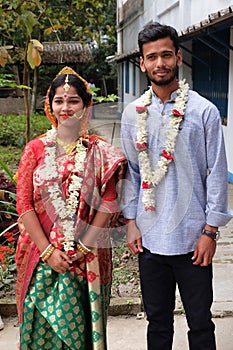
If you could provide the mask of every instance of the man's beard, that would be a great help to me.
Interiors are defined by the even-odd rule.
[[[148,71],[145,72],[147,76],[148,79],[156,85],[159,86],[165,86],[169,84],[175,79],[176,79],[176,78],[178,71],[178,66],[177,66],[171,70],[172,74],[170,78],[166,80],[156,80],[153,76],[149,76],[148,73]]]

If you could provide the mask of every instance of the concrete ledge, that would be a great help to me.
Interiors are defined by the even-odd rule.
[[[129,315],[136,315],[142,311],[142,303],[140,298],[136,298],[135,297],[131,298],[113,298],[110,300],[110,304],[108,314],[110,316]]]
[[[133,315],[137,315],[144,311],[143,303],[140,297],[124,298],[111,298],[110,303],[108,314],[110,316]],[[228,302],[214,302],[212,308],[212,314],[213,318],[233,317],[233,300]],[[17,316],[17,310],[15,302],[8,302],[0,301],[0,315],[4,317]],[[184,314],[184,310],[181,304],[177,303],[174,314]]]
[[[115,298],[111,299],[109,309],[109,313],[108,311],[109,316],[130,315],[136,315],[142,311],[143,311],[143,308],[142,303],[140,298],[134,298],[136,297],[132,298]],[[14,302],[0,302],[0,315],[4,317],[15,316],[17,316],[17,312],[16,303]]]
[[[223,302],[217,301],[213,303],[212,308],[212,316],[216,318],[218,317],[222,318],[223,317],[232,317],[233,315],[233,300],[228,300],[230,301],[225,301]]]

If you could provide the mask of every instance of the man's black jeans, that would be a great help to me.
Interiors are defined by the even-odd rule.
[[[188,337],[190,350],[215,350],[216,346],[214,333],[215,327],[211,319],[211,313],[210,309],[213,301],[212,278],[212,264],[206,267],[194,266],[191,259],[193,252],[184,255],[166,256],[151,253],[146,248],[139,256],[139,264],[141,284],[143,301],[149,324],[147,332],[148,350],[171,350],[173,339],[173,313],[175,306],[175,291],[177,283],[184,308],[189,328]]]

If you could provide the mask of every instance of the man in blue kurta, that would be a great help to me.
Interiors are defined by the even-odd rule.
[[[220,233],[218,228],[225,225],[232,217],[227,210],[227,166],[220,114],[216,106],[195,92],[190,90],[185,82],[178,82],[177,77],[178,67],[183,63],[176,30],[169,26],[153,23],[146,26],[139,34],[138,40],[140,53],[140,68],[147,76],[151,83],[150,89],[138,99],[127,106],[122,116],[122,145],[129,162],[129,166],[125,189],[125,204],[123,210],[128,222],[127,244],[132,254],[139,254],[139,267],[143,300],[148,321],[148,330],[147,334],[148,350],[171,350],[173,338],[173,313],[175,306],[175,290],[178,286],[185,311],[189,328],[188,336],[190,350],[216,350],[214,325],[210,311],[213,299],[212,276],[212,261]]]

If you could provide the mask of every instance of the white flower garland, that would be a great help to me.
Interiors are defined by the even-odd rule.
[[[57,135],[57,130],[54,128],[48,131],[44,140],[45,148],[45,157],[44,162],[45,166],[41,171],[41,176],[46,183],[47,189],[49,194],[59,222],[59,226],[64,235],[64,239],[63,243],[65,252],[72,252],[74,249],[75,223],[74,225],[76,210],[79,204],[80,192],[83,180],[84,163],[86,156],[87,148],[83,145],[82,138],[79,139],[76,146],[76,152],[73,167],[68,169],[72,172],[70,184],[68,186],[68,198],[65,200],[58,182],[59,177],[56,159],[56,155],[57,145],[56,141]]]
[[[177,96],[175,99],[175,103],[170,116],[171,118],[166,131],[166,138],[163,150],[159,160],[156,165],[154,170],[151,169],[148,146],[148,133],[147,129],[148,107],[151,103],[152,99],[152,87],[141,96],[139,106],[136,107],[137,115],[137,126],[138,130],[137,135],[136,148],[139,152],[139,158],[141,165],[141,172],[143,193],[143,197],[142,199],[145,209],[153,211],[155,210],[155,200],[153,197],[153,190],[161,181],[167,172],[169,163],[173,160],[173,154],[175,149],[176,141],[179,131],[179,126],[183,119],[185,109],[188,98],[189,85],[184,80],[179,82],[179,87],[177,91]]]

